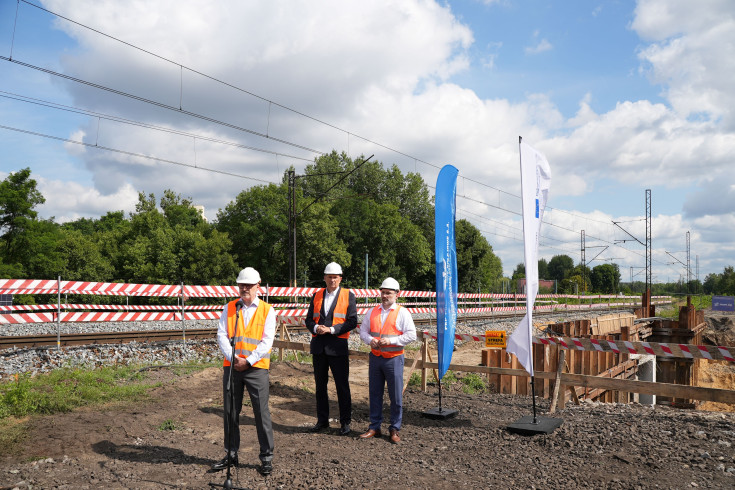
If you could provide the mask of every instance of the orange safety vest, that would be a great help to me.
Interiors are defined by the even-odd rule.
[[[345,322],[349,304],[349,289],[342,288],[336,300],[336,304],[334,308],[332,326],[344,323]],[[323,289],[314,295],[313,321],[318,324],[324,296],[326,293],[326,289]],[[350,335],[350,330],[337,336],[338,338],[348,339]],[[317,336],[312,333],[313,338]]]
[[[235,335],[234,355],[244,358],[248,357],[255,349],[257,345],[262,339],[266,319],[272,305],[260,300],[256,309],[247,326],[244,325],[244,317],[241,310],[238,324],[235,325],[237,315],[236,300],[228,303],[227,317],[228,331],[228,335],[231,339]],[[267,369],[269,369],[270,361],[269,355],[254,363],[253,367]],[[230,366],[230,362],[225,357],[223,365]]]
[[[402,333],[397,329],[396,324],[397,315],[401,305],[390,311],[381,328],[381,306],[372,308],[370,319],[370,335],[374,338],[394,338],[399,337]],[[392,358],[404,354],[404,346],[392,345],[387,346],[381,346],[377,349],[371,349],[372,354],[386,358]]]

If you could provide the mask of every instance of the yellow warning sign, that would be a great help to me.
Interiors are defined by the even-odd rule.
[[[485,347],[494,348],[506,348],[506,331],[485,331]]]

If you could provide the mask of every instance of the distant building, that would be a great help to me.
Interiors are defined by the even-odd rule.
[[[203,205],[193,205],[193,208],[197,210],[201,215],[205,222],[209,222],[208,221],[204,213],[205,209]]]
[[[550,289],[553,294],[555,287],[555,280],[545,280],[539,279],[539,289],[544,288]],[[526,281],[525,277],[517,280],[517,289],[516,289],[518,293],[524,293],[526,286]]]

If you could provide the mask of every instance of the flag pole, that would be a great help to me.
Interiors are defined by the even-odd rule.
[[[522,137],[519,136],[519,154],[521,174],[521,193],[524,245],[524,259],[526,271],[526,315],[512,335],[507,349],[518,357],[531,378],[533,417],[525,416],[507,427],[509,431],[523,435],[549,434],[562,424],[562,419],[537,417],[535,393],[535,372],[533,362],[533,305],[537,291],[538,275],[537,266],[539,233],[551,174],[545,157],[532,148],[526,146],[531,151],[535,161],[533,167],[529,166],[528,156],[524,162]],[[531,187],[530,175],[535,174],[535,186]],[[542,177],[546,177],[545,184],[541,184]],[[529,229],[532,225],[534,229]]]
[[[533,325],[532,320],[533,306],[529,304],[529,294],[528,287],[529,283],[527,279],[526,284],[526,307],[529,325],[528,329],[531,334],[529,340],[530,356],[531,364],[533,361],[532,348],[532,341]],[[533,365],[532,363],[531,380],[532,398],[533,424],[538,424],[536,408],[535,389],[535,379]],[[522,166],[522,151],[521,146],[522,140],[522,136],[519,135],[518,143],[519,147],[519,162]],[[522,208],[526,206],[524,201],[522,198]],[[523,180],[523,172],[521,172],[521,180]],[[522,212],[527,212],[527,210],[523,209]],[[528,271],[528,266],[525,267]],[[525,221],[523,225],[525,228]]]

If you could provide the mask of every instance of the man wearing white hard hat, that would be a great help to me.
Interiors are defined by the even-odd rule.
[[[211,466],[213,470],[227,469],[228,463],[237,467],[240,442],[239,419],[245,388],[249,394],[252,406],[260,449],[261,473],[268,476],[272,471],[272,464],[274,444],[271,416],[269,408],[269,377],[270,355],[276,329],[276,315],[271,305],[258,298],[258,290],[261,280],[259,273],[250,266],[240,271],[237,281],[240,298],[225,305],[220,318],[217,336],[217,341],[224,358],[223,390],[224,398],[224,444],[226,453],[225,458]],[[231,418],[231,401],[227,391],[231,362],[232,364],[234,400],[236,416]],[[234,355],[230,340],[234,338]]]
[[[383,419],[383,398],[384,388],[387,383],[390,405],[389,441],[395,444],[399,443],[402,418],[402,396],[404,357],[404,346],[416,340],[416,330],[411,314],[404,308],[395,303],[400,288],[397,281],[391,277],[387,277],[380,286],[381,305],[372,308],[363,318],[360,329],[360,336],[363,342],[371,347],[369,359],[369,390],[370,422],[369,429],[359,437],[366,439],[381,436],[381,426]]]
[[[314,294],[304,323],[312,334],[310,346],[314,369],[317,422],[310,430],[315,433],[329,427],[329,403],[327,389],[329,371],[331,370],[337,393],[340,416],[340,435],[349,435],[351,428],[351,394],[349,384],[349,364],[348,341],[351,331],[357,327],[357,311],[354,293],[340,286],[342,278],[342,269],[339,264],[332,262],[325,267],[324,274],[325,288]]]

